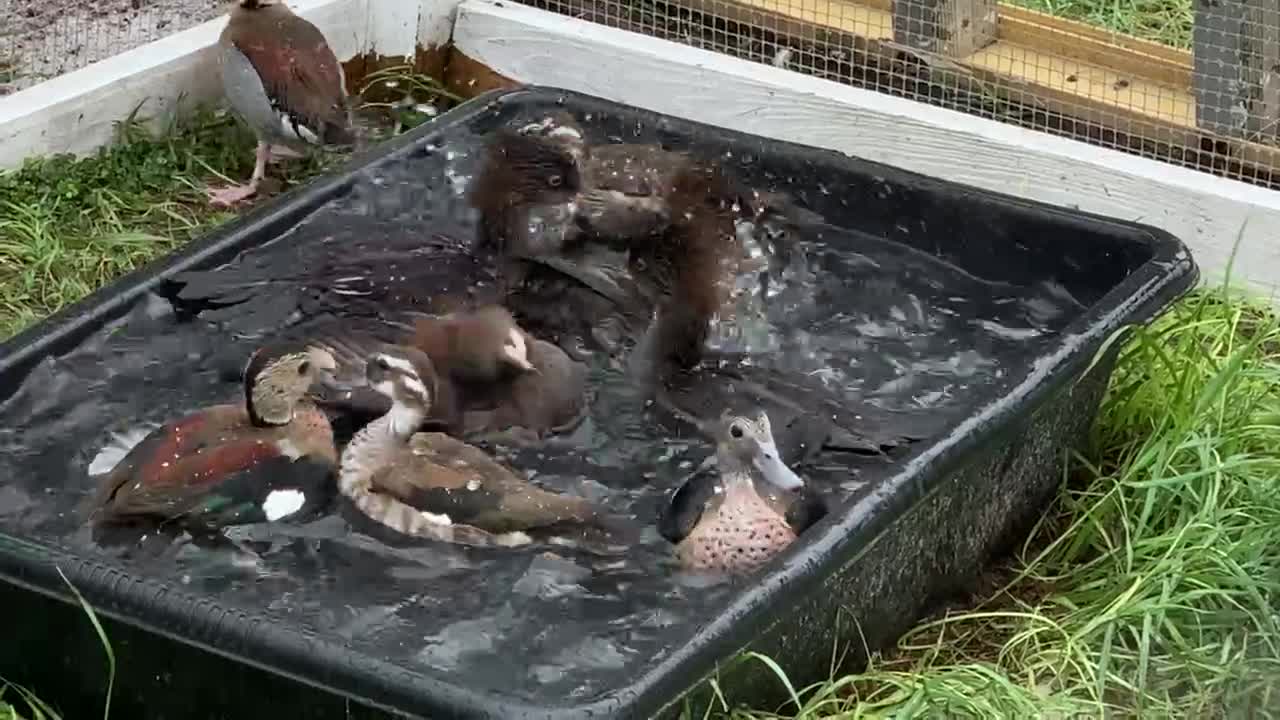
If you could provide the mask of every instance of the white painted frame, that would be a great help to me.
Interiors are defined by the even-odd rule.
[[[17,167],[28,157],[60,153],[87,154],[112,141],[116,124],[135,111],[158,124],[166,123],[179,111],[220,99],[221,90],[216,67],[215,46],[227,19],[221,17],[31,87],[0,99],[0,169]],[[447,44],[457,0],[286,0],[293,10],[316,25],[325,35],[340,62],[370,52],[386,57],[413,57],[419,44],[430,48]]]
[[[1174,234],[1189,246],[1207,281],[1223,278],[1239,237],[1231,278],[1274,298],[1280,275],[1280,192],[929,105],[511,3],[465,0],[460,6],[453,34],[454,48],[513,81],[564,88],[679,117],[767,137],[830,149],[928,175],[1047,203],[1153,225]]]

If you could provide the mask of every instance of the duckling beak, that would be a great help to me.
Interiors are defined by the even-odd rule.
[[[782,461],[777,447],[774,441],[770,439],[759,443],[759,447],[752,460],[754,466],[762,474],[766,481],[785,491],[795,491],[804,487],[804,480]]]

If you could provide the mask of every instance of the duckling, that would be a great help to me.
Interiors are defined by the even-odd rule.
[[[574,218],[584,193],[579,169],[573,156],[557,143],[529,137],[507,129],[500,129],[486,146],[483,163],[468,193],[468,201],[479,213],[477,247],[498,254],[504,295],[521,286],[532,265],[541,265],[577,282],[615,302],[627,302],[627,293],[610,274],[592,270],[591,257],[604,254],[605,249],[585,245]],[[643,211],[631,208],[624,197],[615,210],[619,215],[643,217]],[[571,257],[578,262],[565,262]]]
[[[641,369],[644,376],[692,367],[702,356],[712,319],[720,313],[731,296],[734,280],[741,271],[752,269],[752,262],[743,256],[743,249],[734,229],[732,190],[729,180],[716,166],[708,163],[691,163],[673,176],[671,203],[675,220],[667,233],[649,246],[632,253],[631,267],[634,274],[643,279],[656,304],[652,322],[632,354],[640,362],[631,366]]]
[[[532,543],[532,533],[570,525],[601,526],[605,516],[588,500],[547,491],[537,487],[479,449],[439,432],[417,432],[429,415],[441,381],[430,357],[415,348],[386,345],[366,361],[368,385],[392,400],[390,412],[359,431],[342,453],[339,489],[365,516],[402,534],[478,546],[512,546]]]
[[[508,310],[496,304],[437,316],[406,312],[401,320],[391,320],[378,327],[368,326],[363,334],[349,331],[312,334],[313,340],[332,350],[349,376],[366,374],[366,360],[381,343],[400,344],[414,348],[428,355],[440,380],[427,423],[455,435],[467,436],[519,429],[523,440],[570,428],[582,416],[586,401],[586,366],[570,359],[560,347],[526,334]],[[367,385],[363,378],[348,377],[339,392],[322,391],[321,403],[328,407],[380,417],[391,409],[391,399]]]
[[[786,438],[811,454],[823,449],[880,455],[928,435],[918,419],[897,415],[863,404],[835,403],[822,387],[810,387],[773,373],[748,359],[725,353],[711,353],[706,346],[712,320],[726,310],[738,274],[762,269],[757,260],[746,258],[734,229],[733,191],[731,182],[715,165],[694,162],[675,175],[672,184],[673,223],[667,233],[645,249],[633,252],[631,267],[655,299],[653,319],[627,360],[634,377],[652,391],[656,406],[700,427],[706,427],[738,397],[787,416]]]
[[[721,418],[716,429],[716,474],[696,473],[673,493],[659,520],[659,533],[675,545],[676,558],[687,570],[738,573],[755,569],[787,547],[802,531],[826,514],[825,504],[816,496],[802,493],[807,483],[783,461],[773,436],[767,412],[759,411],[737,415],[728,414]]]
[[[329,502],[338,458],[327,416],[304,397],[310,387],[337,367],[333,357],[321,348],[293,343],[284,343],[256,350],[244,370],[244,403],[211,406],[160,427],[137,443],[116,466],[105,473],[91,502],[91,519],[100,524],[118,524],[142,519],[179,523],[195,532],[211,532],[227,525],[269,521],[286,521],[309,516]]]
[[[517,133],[555,145],[578,166],[583,190],[579,194],[573,218],[579,230],[602,240],[627,247],[639,240],[660,235],[666,230],[674,214],[667,201],[675,193],[670,189],[676,174],[695,160],[690,153],[667,149],[655,143],[611,143],[588,146],[583,132],[576,119],[568,111],[556,111],[520,128]],[[740,219],[762,222],[772,221],[794,226],[825,222],[821,215],[800,207],[786,193],[762,191],[735,184],[733,198]]]
[[[277,0],[235,0],[227,25],[219,38],[219,60],[224,91],[233,110],[248,124],[257,137],[255,169],[249,184],[208,190],[212,204],[227,206],[256,195],[272,154],[297,157],[310,146],[351,144],[353,140],[343,73],[337,59],[320,30]]]

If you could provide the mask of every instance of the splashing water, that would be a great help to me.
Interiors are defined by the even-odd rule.
[[[723,606],[734,585],[682,575],[671,568],[669,548],[652,527],[661,500],[712,453],[707,441],[686,428],[656,423],[623,371],[601,359],[590,370],[594,402],[589,417],[574,433],[541,447],[496,452],[544,486],[593,498],[648,525],[639,546],[623,560],[584,557],[563,549],[478,550],[428,543],[391,545],[357,531],[336,515],[299,527],[249,526],[227,534],[259,555],[252,563],[230,550],[160,542],[156,552],[99,547],[91,541],[74,511],[94,487],[86,472],[102,447],[208,403],[238,401],[238,367],[260,340],[305,335],[308,328],[335,315],[377,316],[385,308],[429,306],[431,298],[492,279],[463,256],[476,222],[462,195],[475,170],[479,138],[457,127],[442,141],[364,172],[354,186],[274,241],[246,253],[223,272],[243,301],[205,309],[196,316],[175,311],[172,295],[152,295],[69,354],[40,363],[0,408],[0,523],[5,531],[71,547],[81,554],[112,557],[131,571],[176,583],[252,613],[266,608],[301,629],[341,638],[363,652],[429,673],[452,675],[481,690],[523,697],[588,697],[630,681],[642,666],[678,647]],[[751,257],[771,257],[768,271],[739,278],[732,313],[716,325],[712,348],[746,354],[747,362],[820,384],[832,398],[869,403],[910,417],[945,417],[952,425],[1008,388],[1081,311],[1062,285],[1021,286],[984,280],[925,252],[872,235],[823,224],[796,230],[743,221],[737,229]],[[803,472],[816,485],[851,503],[894,471],[895,465],[842,455]],[[771,256],[765,247],[789,243],[785,259]],[[625,128],[617,133],[635,142],[645,128]],[[752,159],[743,153],[732,160],[748,170]]]

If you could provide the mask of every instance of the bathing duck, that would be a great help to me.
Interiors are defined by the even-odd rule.
[[[665,234],[643,249],[634,249],[631,255],[631,272],[641,279],[655,301],[653,320],[633,353],[644,368],[661,373],[670,368],[682,369],[692,367],[701,358],[712,320],[720,313],[731,296],[734,280],[740,272],[752,269],[752,261],[744,257],[742,247],[734,230],[733,190],[729,180],[715,165],[708,163],[690,163],[673,177],[671,203],[674,221]]]
[[[383,415],[391,408],[391,399],[355,375],[367,373],[367,359],[380,344],[403,344],[428,355],[438,379],[428,422],[454,435],[471,435],[512,430],[537,437],[568,428],[581,416],[586,403],[586,366],[571,360],[561,348],[525,333],[508,310],[498,305],[488,305],[438,316],[408,312],[379,326],[367,326],[362,333],[312,335],[314,340],[331,349],[342,365],[346,381],[338,392],[326,394],[322,404],[370,415]]]
[[[673,221],[668,231],[645,249],[632,252],[632,269],[655,299],[653,318],[628,360],[636,380],[652,391],[656,406],[704,429],[713,425],[720,414],[744,403],[766,408],[783,424],[784,445],[808,457],[822,449],[880,455],[932,433],[916,418],[884,411],[865,403],[835,402],[819,379],[796,379],[769,370],[748,356],[710,351],[706,345],[713,319],[727,310],[737,276],[762,269],[756,259],[747,258],[734,230],[733,188],[730,180],[712,163],[693,163],[673,178]]]
[[[339,489],[363,515],[401,534],[476,546],[514,546],[533,542],[531,533],[552,532],[558,527],[601,524],[605,519],[591,501],[541,489],[476,447],[439,432],[418,432],[429,414],[441,381],[429,356],[414,348],[385,345],[366,361],[368,385],[391,400],[390,411],[358,432],[342,453]]]
[[[579,232],[622,247],[663,233],[675,215],[668,202],[676,174],[695,160],[689,153],[668,149],[656,143],[611,143],[588,145],[583,130],[571,113],[557,110],[519,128],[518,135],[549,143],[558,148],[576,164],[581,188],[574,207],[574,222]],[[733,198],[738,218],[759,222],[774,221],[792,225],[822,223],[822,216],[799,206],[786,193],[761,191],[736,183]]]
[[[335,368],[333,356],[317,347],[288,343],[259,349],[251,356],[244,372],[244,403],[211,406],[167,424],[147,435],[113,468],[102,477],[97,494],[92,498],[92,516],[100,523],[111,524],[140,519],[177,522],[195,531],[213,531],[225,525],[306,518],[331,500],[337,455],[328,418],[304,396],[314,382]]]
[[[477,248],[495,253],[500,267],[504,295],[520,288],[525,278],[535,267],[540,266],[574,281],[616,303],[624,303],[629,299],[625,288],[619,286],[616,276],[595,269],[594,257],[601,256],[607,264],[606,248],[585,245],[575,217],[585,192],[574,156],[555,143],[503,128],[486,145],[483,163],[468,193],[468,201],[479,212]],[[615,213],[625,216],[644,214],[632,209],[624,197],[616,206]]]
[[[715,471],[696,473],[673,493],[659,520],[659,533],[675,545],[676,558],[687,570],[737,573],[753,570],[787,547],[802,531],[825,514],[825,506],[817,496],[804,493],[806,482],[785,463],[775,442],[768,415],[762,411],[722,417],[716,427]]]
[[[255,195],[272,154],[295,157],[308,147],[353,143],[342,69],[324,37],[313,24],[295,14],[280,0],[238,0],[231,10],[228,24],[219,39],[219,60],[224,91],[232,109],[248,124],[257,138],[255,169],[249,184],[209,190],[211,201],[217,205],[230,205]]]

